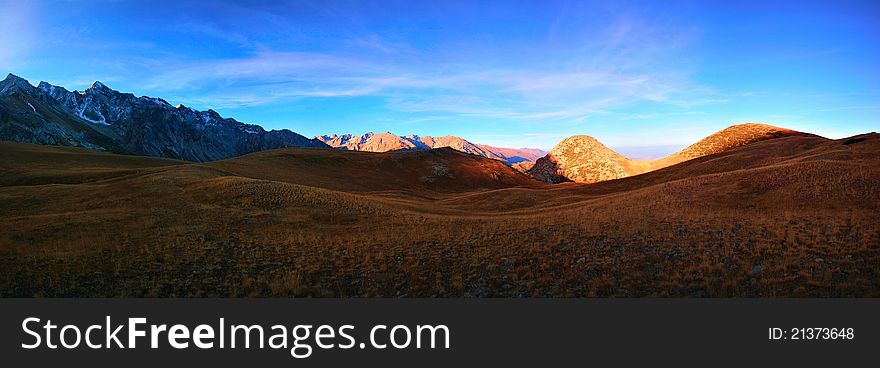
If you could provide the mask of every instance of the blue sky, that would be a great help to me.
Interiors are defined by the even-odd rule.
[[[36,83],[42,80],[80,91],[97,79],[117,90],[158,97],[199,109],[213,108],[225,116],[273,129],[287,128],[305,135],[390,131],[397,134],[457,135],[472,141],[502,146],[550,148],[566,135],[589,134],[612,147],[683,146],[734,123],[758,121],[837,138],[878,129],[880,112],[880,1],[777,2],[687,1],[628,2],[624,1],[313,1],[169,2],[0,0],[0,68]]]

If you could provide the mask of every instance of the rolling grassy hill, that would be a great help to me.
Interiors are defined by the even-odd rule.
[[[291,148],[262,152],[207,164],[2,142],[0,148],[0,296],[676,296],[880,296],[880,139],[876,133],[840,140],[811,136],[792,136],[757,142],[639,175],[592,184],[541,185],[497,161],[445,149],[413,152],[371,153]]]
[[[815,135],[759,123],[745,123],[731,126],[708,136],[680,151],[659,159],[646,161],[630,159],[605,146],[593,137],[582,135],[569,137],[563,140],[545,156],[537,160],[533,166],[528,169],[528,173],[541,182],[558,183],[571,181],[581,183],[594,183],[637,175],[708,155],[721,153],[731,149],[760,141],[792,136],[816,137]]]
[[[470,191],[484,189],[495,189],[526,185],[538,185],[535,181],[499,161],[464,153],[447,147],[423,151],[407,151],[383,153],[336,150],[331,151],[308,149],[275,150],[262,152],[235,159],[208,163],[208,166],[222,169],[241,176],[291,183],[336,190],[356,192],[403,191],[420,194]]]

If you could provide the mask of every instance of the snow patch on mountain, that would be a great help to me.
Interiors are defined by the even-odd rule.
[[[95,112],[100,118],[100,120],[95,120],[88,117],[84,114],[84,111],[80,111],[78,115],[83,119],[92,123],[101,125],[105,125],[109,126],[110,124],[107,122],[105,117],[99,112]]]
[[[160,106],[166,107],[164,106],[169,106],[171,105],[164,100],[160,98],[142,97],[144,98],[148,101],[152,102]]]
[[[240,129],[244,132],[250,134],[259,134],[263,132],[263,130],[261,127],[253,125],[245,125]]]

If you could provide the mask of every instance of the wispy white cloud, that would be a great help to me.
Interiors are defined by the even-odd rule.
[[[146,70],[147,77],[137,82],[141,90],[174,99],[191,106],[217,108],[235,108],[314,98],[344,98],[371,96],[383,100],[386,108],[402,112],[539,122],[582,122],[587,117],[612,114],[619,108],[636,103],[647,102],[689,109],[712,103],[724,103],[727,99],[690,79],[690,66],[679,63],[682,52],[694,38],[692,31],[665,28],[633,16],[624,16],[590,36],[561,35],[562,29],[550,30],[555,41],[571,43],[571,48],[554,48],[551,55],[530,54],[529,44],[518,49],[481,52],[479,43],[446,51],[422,50],[400,43],[400,38],[390,42],[374,33],[352,34],[349,40],[337,40],[340,47],[327,50],[295,51],[275,49],[254,41],[240,32],[204,22],[182,23],[180,31],[194,32],[237,45],[246,50],[242,56],[213,59],[184,59],[174,54],[126,59],[126,68],[138,67]]]
[[[171,72],[159,73],[146,81],[145,89],[178,92],[193,90],[216,91],[200,98],[209,104],[215,96],[224,105],[239,104],[244,106],[271,103],[283,98],[375,96],[384,97],[389,108],[410,112],[445,112],[467,116],[521,119],[560,119],[606,113],[608,109],[638,101],[652,101],[690,107],[722,100],[709,98],[693,99],[681,91],[701,91],[679,77],[669,78],[663,75],[631,74],[609,71],[568,72],[555,70],[521,69],[472,71],[467,69],[438,72],[427,66],[418,67],[381,63],[326,54],[262,52],[248,58],[201,62],[170,68]]]

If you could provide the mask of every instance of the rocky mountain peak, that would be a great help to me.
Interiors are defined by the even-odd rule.
[[[3,82],[6,83],[24,82],[28,82],[24,79],[11,73],[8,73],[7,77],[5,78]]]
[[[111,89],[99,81],[95,81],[86,91],[90,91],[102,93],[108,93],[112,91]]]
[[[4,94],[10,92],[14,87],[23,88],[28,91],[32,91],[35,87],[31,85],[28,81],[11,73],[9,73],[6,78],[2,81],[0,81],[0,93]]]

